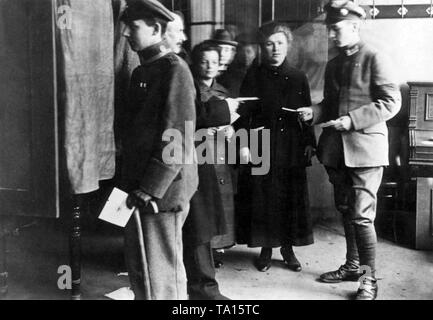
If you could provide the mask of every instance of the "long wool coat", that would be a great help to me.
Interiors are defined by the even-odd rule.
[[[270,141],[265,143],[270,143],[270,171],[264,175],[251,175],[248,167],[243,166],[238,187],[237,206],[238,242],[247,244],[252,247],[277,247],[288,244],[293,245],[307,245],[313,242],[311,218],[308,209],[308,198],[306,172],[307,160],[304,153],[306,145],[315,146],[314,129],[299,122],[296,112],[284,111],[282,108],[296,109],[302,107],[311,105],[309,85],[305,74],[293,68],[286,61],[281,65],[275,68],[264,65],[254,66],[249,70],[241,88],[241,95],[247,97],[259,96],[260,101],[248,103],[246,107],[248,111],[239,121],[239,126],[248,129],[263,127],[270,130]]]
[[[216,165],[207,163],[198,165],[199,181],[199,186],[197,191],[191,200],[190,212],[183,228],[185,240],[193,243],[197,245],[210,242],[216,236],[227,234],[227,221],[225,213],[224,197],[228,194],[224,190],[228,188],[228,192],[233,198],[230,176],[225,177],[226,173],[216,170]],[[197,129],[201,129],[226,125],[230,124],[230,111],[226,102],[220,99],[224,98],[227,94],[226,90],[215,83],[212,87],[207,90],[201,86],[196,81],[196,87],[198,99],[196,103],[197,112]]]

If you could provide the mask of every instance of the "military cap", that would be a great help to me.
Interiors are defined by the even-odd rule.
[[[175,18],[171,12],[164,5],[158,1],[154,0],[127,0],[127,6],[122,17],[122,21],[128,22],[140,19],[144,17],[156,17],[166,21],[173,21]]]
[[[215,44],[224,44],[234,46],[236,47],[238,44],[238,42],[234,41],[233,37],[230,32],[225,29],[216,29],[211,39],[206,41]]]
[[[366,18],[366,13],[362,7],[355,5],[352,1],[346,0],[332,0],[325,5],[326,16],[325,23],[328,24],[332,24],[337,23],[344,20],[360,20]]]

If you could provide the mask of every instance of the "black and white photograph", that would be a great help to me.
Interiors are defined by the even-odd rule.
[[[0,300],[147,300],[172,301],[161,306],[164,319],[212,319],[220,317],[264,319],[266,301],[298,300],[433,300],[433,0],[0,0]]]

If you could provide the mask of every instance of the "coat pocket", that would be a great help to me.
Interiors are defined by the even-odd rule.
[[[387,127],[385,123],[383,122],[363,129],[362,132],[366,134],[379,134],[386,135],[387,133]]]

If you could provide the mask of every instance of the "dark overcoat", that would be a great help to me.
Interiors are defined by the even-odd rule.
[[[199,181],[199,186],[197,191],[191,200],[191,204],[190,213],[184,225],[184,239],[197,245],[210,242],[215,236],[227,233],[227,222],[225,218],[224,211],[223,195],[221,192],[221,183],[227,183],[231,181],[218,179],[218,174],[214,164],[208,163],[198,165]],[[213,90],[201,93],[200,86],[196,81],[197,96],[200,98],[196,103],[197,122],[197,130],[202,129],[226,125],[230,124],[230,111],[226,102],[220,99],[226,96],[226,92],[221,86],[214,86]],[[196,144],[200,144],[199,140]]]
[[[287,60],[277,68],[264,65],[254,66],[249,70],[241,88],[241,95],[247,97],[257,96],[261,99],[256,102],[250,102],[246,107],[248,111],[238,122],[238,126],[250,129],[263,127],[270,130],[270,141],[263,141],[263,144],[269,144],[269,156],[270,168],[268,173],[263,175],[250,175],[248,168],[243,167],[238,187],[237,215],[238,223],[238,241],[247,243],[250,247],[278,247],[286,244],[297,245],[307,245],[313,242],[311,218],[308,209],[308,198],[306,174],[306,167],[309,163],[305,155],[305,149],[306,145],[315,146],[315,138],[313,128],[305,125],[299,121],[296,112],[285,111],[281,108],[295,109],[311,105],[309,85],[305,74],[290,67]],[[262,143],[260,139],[259,150]]]

